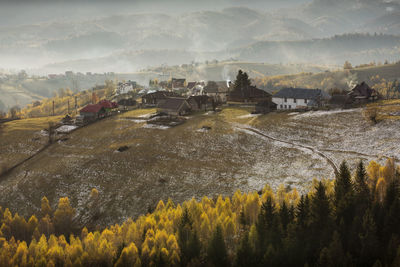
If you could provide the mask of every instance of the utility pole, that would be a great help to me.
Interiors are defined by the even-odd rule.
[[[53,116],[55,116],[55,102],[53,99],[52,103],[53,109],[52,107],[53,111]]]
[[[78,109],[77,100],[77,96],[75,96],[75,112],[77,115],[77,107]]]
[[[68,114],[70,114],[70,99],[68,99]]]

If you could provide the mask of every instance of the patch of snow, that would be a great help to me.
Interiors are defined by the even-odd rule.
[[[236,118],[250,118],[259,116],[262,114],[247,114],[245,115],[239,116]]]
[[[357,108],[353,109],[341,109],[325,111],[311,111],[300,114],[293,117],[295,119],[303,118],[308,117],[314,117],[331,115],[335,114],[344,113],[349,113],[361,110],[360,108]]]
[[[137,117],[141,118],[150,118],[152,116],[158,114],[156,113],[147,113],[149,114],[144,114]]]
[[[39,135],[44,136],[48,136],[48,132],[44,130],[41,130],[39,133]]]
[[[292,112],[287,115],[291,116],[296,115],[300,113],[298,112]]]
[[[145,128],[154,129],[158,129],[165,130],[170,128],[171,127],[167,126],[152,124],[146,124],[142,127]]]
[[[136,123],[145,123],[146,121],[147,120],[143,120],[131,119],[133,120],[128,120],[133,122]]]
[[[76,129],[77,127],[78,129],[78,126],[72,125],[63,125],[56,129],[56,132],[61,133],[68,133]]]

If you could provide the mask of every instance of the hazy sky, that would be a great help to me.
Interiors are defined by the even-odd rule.
[[[287,7],[302,4],[311,0],[201,0],[120,0],[23,0],[0,0],[0,26],[19,25],[42,22],[50,20],[80,18],[86,16],[90,17],[126,13],[166,12],[171,14],[185,12],[192,12],[198,10],[217,10],[233,6],[244,6],[261,10],[270,11],[274,9]]]

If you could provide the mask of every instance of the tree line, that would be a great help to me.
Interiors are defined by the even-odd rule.
[[[300,195],[298,191],[280,186],[275,193],[268,185],[260,192],[242,193],[238,191],[231,197],[192,199],[176,206],[170,199],[165,203],[161,200],[153,212],[103,229],[93,226],[81,228],[77,226],[77,211],[71,207],[68,197],[60,198],[58,205],[53,209],[46,197],[42,199],[40,212],[27,220],[16,213],[12,214],[9,209],[0,209],[0,266],[400,266],[400,169],[391,159],[383,166],[372,160],[366,168],[361,161],[352,175],[346,162],[342,163],[336,178],[332,180],[314,180],[308,192]],[[87,205],[95,218],[99,203],[100,193],[93,188]]]

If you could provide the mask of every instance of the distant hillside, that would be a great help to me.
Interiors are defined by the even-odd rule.
[[[18,74],[13,75],[9,74],[0,76],[0,99],[4,104],[3,108],[7,110],[13,106],[17,105],[22,108],[35,101],[51,97],[61,88],[65,89],[69,89],[75,92],[83,90],[89,89],[96,85],[100,85],[104,84],[105,80],[112,80],[116,77],[112,74],[102,74],[88,75],[78,74],[71,76],[60,75],[55,78],[42,77],[36,76],[21,76]]]
[[[400,36],[386,35],[352,34],[347,34],[325,39],[318,39],[299,41],[283,41],[272,42],[270,41],[258,42],[246,47],[232,50],[233,56],[243,60],[258,62],[268,62],[272,63],[289,62],[305,63],[324,64],[335,64],[342,65],[346,59],[355,64],[360,64],[372,61],[379,61],[383,62],[386,59],[392,61],[396,61],[400,59],[400,51],[397,49],[400,44]]]
[[[382,82],[388,86],[392,86],[388,82],[400,81],[400,62],[395,64],[390,64],[378,66],[374,66],[354,68],[350,70],[345,70],[327,71],[319,73],[301,73],[293,75],[282,75],[259,78],[255,78],[255,82],[258,86],[272,91],[281,89],[283,87],[291,87],[318,88],[326,90],[333,88],[337,88],[346,90],[350,89],[358,83],[365,81],[372,87],[377,86],[381,87]]]
[[[316,63],[341,63],[347,58],[358,63],[398,58],[399,51],[392,49],[399,41],[388,36],[382,36],[375,38],[360,39],[355,35],[347,35],[342,38],[325,39],[335,35],[360,32],[373,34],[374,32],[399,35],[400,30],[397,18],[398,10],[388,4],[376,5],[362,1],[352,1],[351,5],[344,2],[330,4],[324,1],[313,1],[309,4],[285,9],[274,12],[240,7],[234,7],[213,11],[197,10],[180,14],[157,13],[153,12],[126,14],[111,14],[107,16],[87,16],[73,20],[50,20],[42,23],[14,26],[5,26],[0,28],[0,67],[9,68],[32,68],[35,72],[39,67],[42,72],[64,71],[69,68],[75,71],[132,72],[143,68],[167,63],[171,65],[188,63],[192,60],[199,61],[236,57],[241,60],[275,63],[311,62]]]

